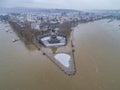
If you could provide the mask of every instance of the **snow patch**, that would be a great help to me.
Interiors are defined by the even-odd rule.
[[[46,37],[45,37],[41,39],[41,41],[45,41],[50,39],[50,36]]]
[[[70,66],[69,62],[71,58],[71,56],[67,54],[63,53],[59,53],[61,54],[56,54],[55,57],[56,60],[60,62],[60,63],[66,67],[69,67]]]

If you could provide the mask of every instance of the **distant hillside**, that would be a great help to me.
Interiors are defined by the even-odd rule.
[[[15,8],[0,8],[0,13],[10,13],[19,12],[17,13],[24,12],[80,12],[78,10],[66,9],[51,9],[37,8],[26,8],[22,7],[19,7]]]

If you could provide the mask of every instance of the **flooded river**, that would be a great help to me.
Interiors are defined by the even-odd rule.
[[[108,23],[107,21],[109,20],[99,20],[101,21],[97,21],[79,25],[75,28],[74,32],[75,54],[75,59],[76,67],[77,71],[75,75],[71,76],[68,76],[64,73],[52,62],[38,50],[30,50],[26,48],[23,42],[19,41],[14,43],[12,42],[12,38],[19,38],[14,34],[16,33],[10,33],[5,31],[4,24],[0,24],[0,90],[120,90],[120,38],[120,21],[115,21]]]

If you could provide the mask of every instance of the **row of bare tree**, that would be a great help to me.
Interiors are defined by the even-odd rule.
[[[23,41],[27,44],[31,44],[36,43],[36,39],[38,35],[42,34],[43,33],[37,30],[34,30],[30,28],[29,23],[26,23],[26,25],[23,25],[26,27],[20,27],[20,25],[19,25],[15,22],[9,21],[11,22],[9,22],[15,32],[20,38],[20,39],[25,40]]]
[[[48,33],[48,32],[39,31],[37,30],[31,29],[30,23],[26,22],[28,23],[23,23],[25,24],[24,27],[22,27],[18,24],[16,23],[18,22],[11,21],[9,22],[13,29],[21,40],[22,39],[25,43],[26,44],[33,44],[37,43],[37,38],[40,34],[41,35]],[[60,25],[59,24],[59,29],[58,33],[65,34],[67,37],[68,39],[70,36],[71,31],[72,23],[68,22],[66,22],[64,23]]]

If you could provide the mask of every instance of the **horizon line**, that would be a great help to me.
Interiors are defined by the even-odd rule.
[[[99,10],[97,11],[108,10],[120,10],[120,9],[79,9],[67,8],[48,8],[36,7],[0,7],[1,10],[1,8],[8,9],[16,9],[14,8],[19,9],[20,8],[33,9],[52,9],[56,10],[54,9],[63,10],[70,10],[81,11],[85,10],[83,11],[92,11]]]

